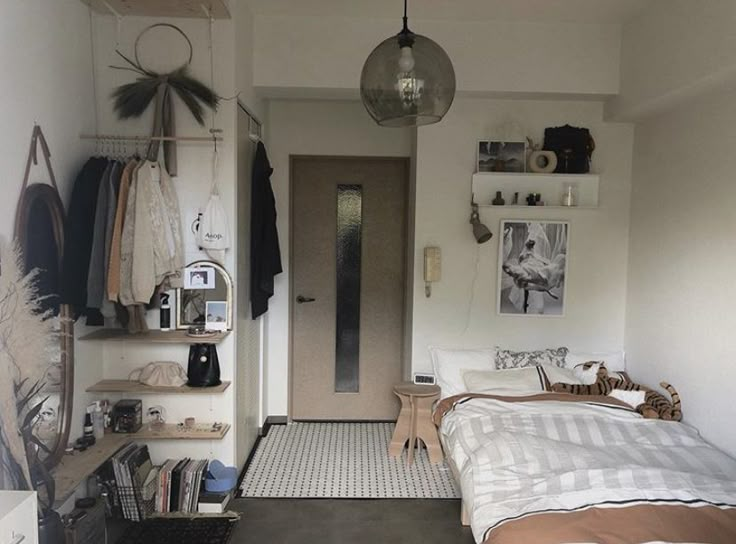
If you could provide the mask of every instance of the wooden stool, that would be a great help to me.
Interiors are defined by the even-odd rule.
[[[442,461],[444,457],[435,426],[432,421],[432,404],[439,398],[440,388],[435,385],[418,385],[411,383],[403,383],[395,386],[393,390],[401,402],[401,409],[389,448],[389,455],[395,457],[400,456],[408,440],[407,462],[410,466],[413,461],[414,449],[419,440],[423,442],[428,452],[431,464]]]

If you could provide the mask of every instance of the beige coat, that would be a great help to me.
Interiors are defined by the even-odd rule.
[[[122,305],[127,306],[132,306],[135,302],[132,290],[133,257],[136,210],[138,170],[143,163],[139,163],[132,171],[124,214],[120,246],[120,267],[119,300]]]
[[[121,176],[121,181],[119,190],[113,230],[107,276],[107,294],[108,300],[114,302],[118,301],[120,291],[121,251],[122,234],[125,215],[127,207],[129,193],[132,176],[138,164],[136,160],[131,160],[125,167]]]
[[[145,161],[137,170],[133,241],[131,290],[134,303],[147,304],[153,296],[157,286],[163,284],[173,287],[180,286],[181,273],[183,266],[183,247],[180,214],[178,200],[172,181],[165,169],[155,162]]]

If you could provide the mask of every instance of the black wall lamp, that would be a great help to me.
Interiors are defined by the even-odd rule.
[[[486,225],[483,224],[480,220],[478,206],[472,199],[471,201],[471,210],[470,223],[472,226],[473,234],[478,244],[483,244],[491,239],[493,235]]]

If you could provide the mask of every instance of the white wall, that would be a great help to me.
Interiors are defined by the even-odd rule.
[[[90,35],[87,9],[77,0],[7,0],[0,4],[0,71],[4,74],[3,99],[3,129],[0,133],[0,175],[4,196],[0,201],[0,233],[8,237],[12,235],[14,217],[34,122],[40,125],[48,141],[52,155],[52,163],[64,201],[68,202],[73,180],[90,147],[77,138],[81,131],[90,128],[93,112],[91,108]],[[32,171],[31,182],[47,180],[43,162]]]
[[[100,132],[116,134],[147,134],[151,130],[152,106],[141,119],[119,121],[113,110],[110,95],[114,88],[133,79],[134,73],[110,69],[109,65],[122,65],[122,60],[114,52],[117,43],[121,51],[128,56],[132,55],[136,36],[146,27],[155,22],[170,22],[182,28],[193,43],[194,51],[191,72],[196,77],[210,86],[210,63],[208,39],[208,21],[187,19],[166,20],[137,17],[124,17],[119,37],[115,17],[95,17],[96,67]],[[213,147],[210,143],[181,143],[177,144],[179,176],[174,179],[182,215],[186,262],[209,258],[198,250],[190,226],[199,209],[204,207],[209,196]],[[146,395],[142,396],[144,411],[151,405],[164,405],[170,422],[182,421],[186,416],[195,416],[199,422],[219,421],[234,424],[236,414],[234,385],[222,394],[191,397]],[[104,374],[106,378],[126,378],[131,370],[155,360],[173,360],[187,367],[188,346],[124,343],[104,343]],[[233,229],[236,200],[235,167],[235,141],[236,103],[232,100],[222,102],[214,123],[221,130],[224,141],[218,143],[220,192]],[[222,441],[150,441],[149,446],[154,462],[160,462],[169,457],[182,456],[219,459],[226,463],[243,463],[245,459],[235,459],[235,444],[239,430],[235,426]],[[214,90],[223,97],[236,95],[233,21],[228,19],[215,22],[214,37]],[[141,57],[160,70],[175,69],[187,55],[186,46],[177,35],[169,31],[155,32],[146,37],[141,50]],[[179,100],[175,98],[177,135],[209,136],[210,114],[206,117],[206,127],[200,127]],[[217,347],[223,380],[236,380],[235,341],[232,334]],[[235,254],[232,248],[226,255],[225,266],[234,278]],[[158,312],[149,312],[149,326],[158,327]]]
[[[497,21],[473,22],[411,20],[411,27],[415,32],[431,37],[446,50],[453,62],[456,73],[458,91],[462,93],[535,93],[567,93],[600,96],[616,94],[619,85],[620,25],[554,23],[550,24]],[[257,16],[255,37],[254,84],[275,95],[291,92],[300,94],[331,90],[349,90],[356,96],[362,66],[369,53],[382,41],[400,30],[400,20],[336,17]]]
[[[274,171],[271,179],[275,195],[278,214],[278,227],[284,273],[276,277],[274,297],[270,301],[270,308],[266,316],[267,344],[265,377],[267,415],[286,415],[288,404],[289,302],[289,155],[411,156],[411,131],[407,129],[387,129],[378,127],[370,118],[360,103],[354,102],[282,101],[271,101],[269,109],[268,152]]]
[[[235,79],[240,101],[246,105],[256,115],[263,121],[266,113],[266,104],[256,93],[253,83],[254,74],[255,18],[248,7],[248,3],[240,0],[231,3],[230,9],[233,22],[235,45],[234,57],[235,67]]]
[[[15,211],[20,191],[33,125],[39,123],[50,146],[52,164],[63,202],[68,204],[76,174],[88,157],[92,148],[90,144],[79,139],[79,135],[93,128],[92,71],[90,40],[90,22],[87,8],[77,0],[7,0],[0,5],[0,71],[5,75],[2,95],[3,129],[0,133],[0,177],[3,193],[0,203],[0,234],[7,239],[12,238]],[[102,346],[87,345],[77,347],[75,381],[74,412],[81,415],[90,397],[83,390],[103,376],[100,362]],[[31,169],[30,183],[48,181],[47,172],[39,151],[39,164]],[[83,421],[80,416],[72,420],[71,437],[81,435]]]
[[[736,217],[733,212],[736,133],[736,113],[733,107],[733,94],[729,92],[716,97],[704,98],[691,105],[639,124],[636,129],[632,202],[626,341],[628,365],[635,380],[654,385],[664,380],[673,384],[681,394],[685,421],[696,426],[707,440],[736,456],[736,436],[733,432],[733,400],[732,384],[736,379],[733,300],[736,294],[732,273],[736,265],[733,239],[736,232]]]
[[[736,34],[733,30],[736,25],[736,4],[731,0],[655,0],[644,12],[624,25],[622,36],[621,71],[621,95],[610,101],[608,113],[613,117],[629,119],[663,111],[706,91],[727,85],[736,89]]]
[[[468,346],[503,346],[525,348],[564,346],[601,350],[623,349],[631,155],[633,132],[631,125],[602,122],[602,105],[588,102],[543,102],[480,100],[458,100],[441,123],[419,129],[418,136],[413,335],[413,371],[430,370],[427,345]],[[510,119],[518,123],[522,133],[542,141],[544,127],[565,124],[589,127],[596,142],[592,171],[600,174],[600,208],[596,210],[481,209],[481,218],[494,234],[491,241],[480,246],[475,243],[469,222],[470,180],[475,168],[477,140],[499,137],[494,127]],[[501,317],[495,313],[500,219],[543,218],[570,221],[568,275],[566,287],[566,316],[562,318]],[[443,250],[442,280],[434,284],[431,298],[425,298],[421,267],[423,246],[438,245]]]
[[[633,132],[631,125],[602,122],[602,105],[588,102],[538,102],[459,99],[442,123],[418,129],[416,161],[416,203],[414,264],[412,371],[429,369],[428,344],[471,345],[547,346],[558,343],[586,349],[623,349],[631,156]],[[540,141],[544,127],[567,123],[590,127],[597,143],[593,169],[601,174],[600,210],[543,210],[506,212],[484,209],[482,216],[496,235],[491,243],[479,247],[473,240],[469,224],[470,177],[475,167],[475,141],[491,136],[495,126],[511,119],[517,120],[524,131]],[[285,273],[278,277],[268,317],[267,406],[270,415],[286,414],[288,402],[288,264],[288,154],[385,155],[408,156],[412,151],[412,133],[379,128],[372,123],[359,103],[273,101],[270,110],[270,154],[275,170],[272,178],[279,212],[279,229]],[[500,218],[540,217],[571,220],[570,267],[566,318],[498,318],[495,296],[498,229]],[[425,299],[422,277],[422,254],[424,246],[437,244],[443,248],[443,280],[434,285],[432,298]],[[471,294],[476,257],[480,259],[475,289]]]

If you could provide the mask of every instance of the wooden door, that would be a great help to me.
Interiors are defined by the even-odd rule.
[[[407,193],[409,169],[408,159],[293,157],[291,163],[292,200],[291,235],[292,307],[291,418],[297,420],[394,420],[399,408],[391,387],[401,379],[405,290],[405,266],[407,227]]]

